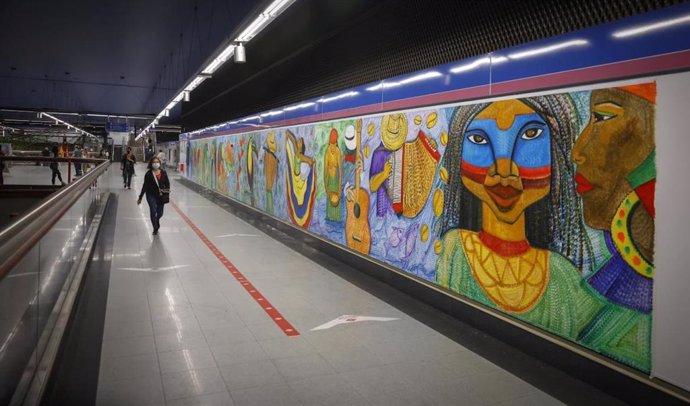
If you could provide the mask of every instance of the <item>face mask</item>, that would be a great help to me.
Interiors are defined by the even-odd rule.
[[[153,163],[152,166],[155,169],[159,169],[160,167],[160,163]]]

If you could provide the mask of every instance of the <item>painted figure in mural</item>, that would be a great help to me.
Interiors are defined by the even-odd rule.
[[[618,88],[593,90],[591,96],[591,119],[573,147],[572,156],[577,166],[576,183],[583,202],[585,223],[592,228],[604,231],[605,244],[599,248],[605,261],[588,280],[591,286],[617,306],[608,306],[608,310],[597,315],[604,324],[619,327],[609,329],[607,334],[595,337],[586,336],[582,338],[600,352],[642,369],[649,369],[653,280],[654,226],[654,195],[656,172],[655,166],[654,113],[656,90],[654,82]]]
[[[254,185],[254,174],[256,167],[255,159],[258,159],[258,150],[255,143],[254,138],[250,138],[247,145],[247,156],[246,165],[248,185],[249,187],[250,202],[252,206],[255,206]]]
[[[346,182],[354,181],[354,177],[356,169],[357,155],[357,143],[354,126],[350,125],[345,127],[344,137],[344,149],[343,178]]]
[[[290,130],[286,130],[286,187],[288,206],[290,215],[293,222],[297,225],[304,228],[308,228],[312,215],[316,185],[315,160],[311,157],[304,155],[305,151],[305,147],[303,138],[297,139]]]
[[[376,193],[376,212],[378,217],[383,217],[387,211],[392,210],[398,215],[410,218],[416,217],[420,213],[427,201],[433,185],[433,176],[440,157],[434,140],[428,138],[421,130],[413,141],[406,143],[407,131],[407,117],[401,113],[395,113],[384,116],[381,123],[381,136],[382,144],[373,153],[370,169],[370,186],[372,191]]]
[[[274,201],[273,188],[278,176],[278,165],[279,161],[276,155],[277,145],[275,137],[275,133],[272,131],[268,133],[266,140],[266,144],[264,147],[264,173],[266,181],[266,211],[270,214],[274,214]]]
[[[354,165],[356,169],[354,174],[355,182],[354,188],[350,187],[346,190],[346,203],[347,215],[345,227],[345,236],[347,246],[354,250],[364,254],[369,254],[371,247],[371,233],[369,223],[369,192],[360,186],[361,177],[363,165],[363,160],[361,154],[361,141],[362,119],[356,120],[355,141],[355,151],[356,161]]]
[[[331,129],[329,137],[329,143],[326,149],[324,159],[324,186],[327,198],[326,205],[326,219],[338,222],[342,220],[341,197],[341,191],[343,175],[343,168],[340,148],[338,146],[338,133],[336,129]]]
[[[453,115],[444,164],[449,173],[445,196],[442,245],[437,263],[436,280],[438,284],[486,305],[499,308],[533,324],[570,339],[576,339],[590,318],[603,307],[604,301],[584,281],[571,261],[581,266],[586,235],[584,225],[579,218],[579,202],[575,195],[569,158],[577,127],[575,106],[568,95],[553,95],[458,107]]]

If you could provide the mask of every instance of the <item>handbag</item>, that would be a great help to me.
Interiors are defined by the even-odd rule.
[[[161,189],[157,178],[151,171],[152,176],[154,179],[159,190],[160,194],[159,196],[162,203],[166,204],[169,203],[170,199],[170,190],[168,189]]]

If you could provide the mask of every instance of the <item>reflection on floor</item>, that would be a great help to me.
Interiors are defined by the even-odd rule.
[[[132,190],[124,190],[118,172],[112,169],[108,175],[112,190],[119,194],[118,207],[98,389],[98,405],[304,405],[437,405],[560,404],[564,402],[616,404],[616,400],[591,387],[522,354],[492,338],[322,254],[304,247],[290,247],[291,239],[283,235],[269,235],[173,180],[171,198],[203,235],[245,278],[239,280],[169,204],[158,236],[152,236],[146,203],[135,205],[145,168],[138,166]],[[255,294],[242,285],[247,280],[300,334],[288,336]],[[506,371],[506,366],[517,367],[523,379]],[[501,366],[477,355],[491,353]]]

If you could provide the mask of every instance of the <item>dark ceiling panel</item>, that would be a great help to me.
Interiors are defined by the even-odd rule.
[[[174,93],[215,49],[260,2],[249,0],[118,0],[104,1],[82,0],[59,1],[51,0],[1,0],[0,9],[0,106],[5,107],[124,114],[158,113]]]

